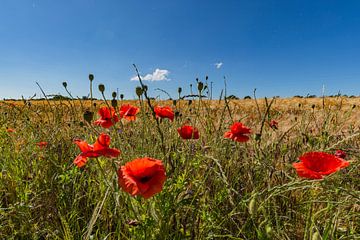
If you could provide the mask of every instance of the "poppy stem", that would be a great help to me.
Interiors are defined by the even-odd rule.
[[[136,72],[141,86],[144,90],[144,92],[143,93],[147,101],[148,105],[151,110],[152,114],[155,119],[158,132],[160,136],[161,143],[161,147],[164,157],[166,157],[166,149],[164,141],[164,135],[160,127],[160,123],[158,118],[156,118],[156,114],[154,108],[151,103],[151,101],[147,94],[147,86],[145,89],[145,86],[142,81],[141,77],[136,65],[134,63],[133,65],[134,67]],[[169,157],[171,167],[173,167],[173,164]]]
[[[102,167],[98,158],[96,158],[96,160],[97,164],[100,169],[100,171],[106,184],[108,187],[113,189],[114,191],[114,189],[111,185],[106,178],[106,174],[104,169]]]

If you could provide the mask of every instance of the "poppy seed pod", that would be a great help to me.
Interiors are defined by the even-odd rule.
[[[94,113],[90,111],[87,110],[87,112],[86,110],[83,116],[85,118],[83,119],[90,123],[93,119]]]
[[[63,82],[62,85],[65,87],[63,88],[67,88],[67,82]]]
[[[124,98],[124,94],[120,94],[120,99],[123,100]]]
[[[103,93],[105,91],[105,87],[104,84],[99,84],[99,86],[98,87],[100,92]]]
[[[116,108],[117,106],[117,100],[115,98],[111,100],[111,103],[112,107]]]
[[[148,89],[148,86],[147,85],[143,85],[143,90],[145,93]]]
[[[182,90],[182,88],[180,86],[178,89],[178,93],[181,94]]]
[[[89,74],[89,76],[88,76],[90,81],[93,81],[94,77],[94,75],[93,74]]]
[[[179,111],[175,111],[174,115],[175,113],[175,118],[179,117],[180,116],[180,112]]]
[[[200,93],[203,89],[204,85],[202,82],[198,82],[198,89]]]
[[[112,92],[112,97],[115,98],[116,98],[117,94],[116,92]]]
[[[143,89],[139,86],[137,87],[136,88],[136,93],[139,98],[143,93]]]

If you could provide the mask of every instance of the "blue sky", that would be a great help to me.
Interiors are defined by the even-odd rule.
[[[218,96],[223,86],[223,76],[227,79],[228,93],[240,96],[252,95],[253,89],[257,88],[258,97],[279,95],[284,97],[296,95],[321,94],[323,84],[327,95],[341,93],[360,96],[360,2],[355,0],[340,1],[324,0],[311,1],[307,0],[228,0],[224,1],[200,0],[152,0],[142,1],[136,0],[108,1],[92,0],[53,1],[45,0],[0,0],[0,98],[17,98],[41,94],[35,83],[37,80],[48,94],[66,94],[61,83],[67,80],[69,89],[73,95],[81,97],[89,93],[88,73],[95,74],[94,84],[104,83],[108,97],[116,88],[128,98],[133,98],[138,82],[130,80],[135,74],[132,64],[136,64],[145,78],[153,96],[167,97],[154,89],[162,88],[176,98],[179,85],[183,88],[184,93],[189,93],[189,83],[195,84],[195,78],[204,79],[207,74],[214,87],[214,97]],[[95,96],[100,97],[97,90]]]

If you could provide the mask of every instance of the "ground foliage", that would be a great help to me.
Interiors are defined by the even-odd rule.
[[[153,115],[146,99],[140,96],[138,101],[116,101],[118,107],[128,102],[141,108],[136,121],[121,120],[109,129],[93,125],[98,107],[111,105],[111,101],[70,100],[46,101],[0,102],[0,170],[0,239],[355,239],[360,237],[360,227],[359,112],[356,105],[356,99],[339,98],[291,99],[278,99],[216,100],[197,99],[172,101],[148,100],[152,106],[171,106],[175,113],[174,122],[168,119],[156,120]],[[120,166],[133,159],[147,156],[162,160],[165,166],[167,177],[163,191],[149,199],[133,197],[119,188],[116,171]],[[333,154],[338,148],[346,152],[350,166],[320,180],[299,179],[292,165],[304,152],[323,151]],[[111,146],[122,151],[117,159],[99,158],[90,159],[84,168],[79,169],[72,162],[80,152],[72,140],[83,139],[93,143],[101,131],[111,135]],[[224,138],[224,134],[235,121],[240,121],[251,129],[250,140],[243,143]],[[182,140],[176,129],[186,123],[199,128],[200,138],[196,140]],[[278,130],[269,126],[271,120],[278,121]],[[42,148],[35,144],[44,140],[48,145]],[[94,112],[93,120],[88,122],[90,116],[83,116]],[[16,130],[11,132],[7,128]]]

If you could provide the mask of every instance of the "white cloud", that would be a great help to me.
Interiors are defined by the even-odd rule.
[[[154,72],[150,74],[146,74],[145,76],[141,76],[141,79],[145,81],[162,81],[171,80],[167,78],[170,73],[168,70],[164,69],[159,69],[157,68]],[[134,81],[139,81],[138,76],[134,76],[129,80]]]
[[[217,69],[220,69],[222,67],[223,63],[224,62],[219,62],[214,64]]]

